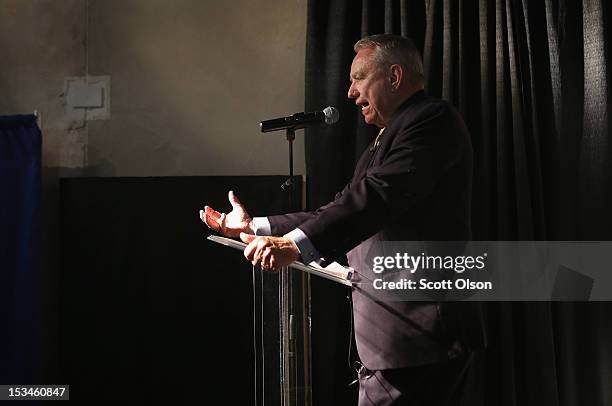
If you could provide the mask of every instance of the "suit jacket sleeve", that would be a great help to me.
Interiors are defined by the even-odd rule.
[[[321,211],[326,209],[330,205],[342,196],[349,187],[347,184],[341,192],[337,193],[333,201],[321,207],[315,211],[309,212],[298,212],[281,215],[272,216],[268,216],[268,220],[270,223],[271,231],[271,235],[276,236],[281,236],[289,232],[298,227],[303,223],[317,216]]]

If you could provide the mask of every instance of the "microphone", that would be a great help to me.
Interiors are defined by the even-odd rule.
[[[260,126],[261,132],[268,132],[286,129],[298,129],[324,122],[326,124],[333,124],[337,122],[339,118],[339,112],[335,107],[329,106],[321,111],[296,113],[290,116],[268,120],[260,122]]]

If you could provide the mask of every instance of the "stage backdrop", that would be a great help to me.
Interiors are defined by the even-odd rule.
[[[474,145],[473,236],[475,240],[612,240],[612,153],[609,120],[612,69],[610,68],[612,7],[605,0],[382,0],[309,0],[308,5],[305,106],[308,111],[332,104],[340,110],[341,118],[336,126],[306,129],[306,163],[310,186],[308,200],[312,209],[328,201],[350,178],[355,161],[377,131],[364,125],[359,109],[347,97],[353,44],[362,36],[383,33],[411,36],[423,54],[427,92],[452,102],[465,117]],[[611,303],[571,304],[494,303],[487,305],[490,347],[486,355],[478,354],[470,405],[612,405],[608,385],[612,370],[612,330],[606,320],[612,319]],[[347,373],[346,350],[338,339],[333,346],[315,332],[329,330],[339,338],[350,327],[343,309],[344,295],[313,283],[313,359],[315,404],[350,404],[356,398],[346,389]]]
[[[88,403],[112,404],[121,399],[130,404],[211,404],[213,395],[220,404],[254,405],[254,373],[252,268],[239,251],[206,241],[209,231],[199,218],[199,211],[206,203],[219,210],[231,211],[226,191],[233,190],[254,216],[285,212],[289,199],[280,189],[284,176],[254,176],[247,177],[80,178],[63,179],[61,183],[61,263],[59,330],[61,372],[58,381],[71,384],[71,398]],[[266,343],[270,358],[278,355],[273,343]],[[268,390],[273,390],[275,382],[269,382]],[[278,363],[271,362],[270,367],[278,369]],[[301,201],[299,185],[296,201]]]

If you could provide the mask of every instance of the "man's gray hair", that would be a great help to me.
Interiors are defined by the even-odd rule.
[[[365,37],[359,40],[354,46],[354,51],[357,52],[362,49],[375,49],[374,60],[379,66],[383,67],[397,64],[403,67],[405,71],[408,83],[415,84],[423,84],[424,80],[423,67],[422,60],[418,50],[411,39],[397,35],[385,34],[378,34]]]

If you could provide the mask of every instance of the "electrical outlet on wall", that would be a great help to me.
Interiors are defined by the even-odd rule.
[[[65,118],[70,121],[106,120],[110,118],[110,76],[89,76],[85,77],[65,77],[64,96]]]

